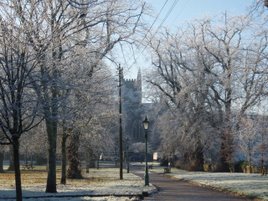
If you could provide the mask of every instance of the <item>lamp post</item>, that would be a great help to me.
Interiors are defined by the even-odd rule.
[[[148,133],[149,122],[147,118],[147,116],[146,116],[143,122],[143,124],[145,132],[145,179],[144,177],[145,181],[145,186],[149,186],[149,180],[148,167],[147,152],[148,150],[147,149]]]

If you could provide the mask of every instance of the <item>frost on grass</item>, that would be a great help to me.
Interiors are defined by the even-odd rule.
[[[97,200],[135,200],[135,195],[141,195],[143,191],[149,191],[154,189],[153,185],[145,189],[143,180],[139,177],[131,173],[124,173],[124,179],[122,180],[119,179],[119,173],[118,169],[110,168],[106,168],[104,169],[91,169],[89,173],[84,173],[84,179],[76,180],[68,180],[67,185],[63,185],[59,184],[59,180],[56,182],[58,183],[57,188],[58,193],[55,194],[45,193],[46,176],[46,172],[32,172],[30,175],[30,172],[24,172],[22,175],[23,197],[30,198],[26,200],[38,200],[38,198],[49,201],[52,200]],[[15,198],[15,192],[13,179],[9,184],[0,177],[0,200],[3,199],[7,200]],[[98,196],[103,195],[103,197],[94,198],[90,197],[96,195]],[[123,197],[113,197],[117,195],[126,195]],[[59,173],[58,174],[57,178],[60,178]],[[5,173],[7,178],[9,176]]]
[[[222,190],[224,190],[235,193],[241,195],[245,195],[247,196],[260,198],[264,200],[268,200],[268,176],[262,176],[259,174],[232,173],[218,173],[196,172],[191,172],[180,170],[175,170],[174,168],[171,175],[174,177],[203,185],[208,186]]]
[[[65,197],[43,198],[30,198],[25,200],[30,201],[135,201],[140,200],[137,198],[119,197],[117,197],[112,196],[106,197],[92,198],[94,197],[83,196],[85,197]],[[5,201],[14,201],[14,199],[5,199]]]

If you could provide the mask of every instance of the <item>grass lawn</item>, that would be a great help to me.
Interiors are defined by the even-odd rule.
[[[87,197],[98,196],[108,197],[101,200],[120,200],[122,199],[114,196],[127,196],[122,200],[136,200],[132,197],[135,195],[141,195],[145,191],[151,191],[156,190],[154,186],[145,187],[143,179],[131,173],[127,173],[124,171],[124,180],[119,179],[119,168],[111,168],[89,169],[89,173],[83,172],[84,179],[67,179],[67,184],[65,185],[60,184],[61,173],[59,167],[57,170],[57,194],[53,194],[45,193],[47,174],[45,167],[40,167],[34,166],[34,170],[22,170],[21,172],[23,196],[35,200],[42,199],[39,197],[46,197],[46,201],[58,199],[67,200],[76,200],[78,196],[80,200],[88,200]],[[14,172],[6,172],[4,173],[0,173],[0,200],[11,200],[15,198],[15,189]],[[74,199],[70,199],[70,197],[74,197]],[[101,198],[96,198],[97,200]]]
[[[21,170],[21,176],[22,186],[28,187],[31,186],[42,185],[46,184],[47,176],[47,172],[44,167],[36,167],[35,165],[34,170]],[[97,184],[104,181],[108,183],[108,180],[116,180],[115,176],[111,178],[105,176],[107,175],[100,173],[103,171],[97,171],[93,169],[92,169],[89,174],[84,174],[84,179],[67,179],[67,184],[70,185],[82,185]],[[0,188],[7,188],[14,187],[15,185],[15,176],[14,172],[9,171],[4,173],[0,173]],[[61,174],[60,169],[57,169],[57,184],[61,184],[60,183]]]

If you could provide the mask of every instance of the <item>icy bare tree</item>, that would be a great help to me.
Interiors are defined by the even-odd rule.
[[[242,153],[244,153],[246,157],[246,161],[247,161],[250,168],[252,167],[253,163],[253,158],[255,154],[257,145],[258,145],[257,134],[257,129],[254,125],[254,121],[251,119],[246,117],[242,119],[240,124],[241,128],[238,132],[238,139],[239,147]],[[252,171],[251,169],[250,173]]]
[[[107,108],[115,103],[111,100],[111,95],[113,95],[113,90],[111,81],[112,77],[107,67],[103,62],[98,61],[99,65],[96,65],[96,59],[90,48],[86,48],[85,46],[77,46],[71,50],[71,54],[78,56],[76,57],[71,57],[69,64],[69,68],[65,69],[63,76],[67,83],[72,86],[72,87],[63,92],[67,94],[64,100],[64,107],[61,107],[59,111],[61,115],[62,133],[63,133],[62,140],[62,176],[61,183],[66,184],[66,177],[71,178],[82,178],[80,163],[80,155],[79,151],[80,147],[80,138],[84,139],[83,142],[87,139],[86,144],[89,145],[96,143],[95,139],[92,137],[92,142],[89,142],[90,136],[95,136],[99,134],[102,136],[100,132],[94,133],[95,128],[89,126],[92,119],[99,118],[97,117],[103,113],[102,109],[104,105],[107,110],[112,111]],[[67,154],[68,155],[69,167],[66,175]],[[89,133],[89,137],[84,137]],[[109,122],[108,117],[106,120]]]
[[[240,120],[246,112],[250,110],[267,95],[267,70],[265,66],[267,55],[267,34],[265,30],[259,26],[256,33],[256,25],[253,18],[240,16],[236,17],[231,17],[224,13],[222,20],[214,20],[208,19],[196,21],[184,29],[175,34],[168,31],[158,39],[152,40],[151,45],[153,53],[153,62],[154,70],[148,80],[151,85],[161,93],[161,101],[165,101],[169,108],[176,117],[180,128],[175,129],[178,135],[187,136],[196,143],[188,145],[195,147],[199,154],[197,158],[201,158],[202,153],[207,142],[203,140],[204,135],[208,131],[214,128],[214,138],[221,138],[220,146],[221,148],[220,152],[221,170],[227,170],[232,167],[234,149],[233,132],[238,129]],[[186,153],[185,157],[188,158],[188,154]]]
[[[158,42],[151,42],[154,53],[153,64],[155,70],[152,76],[147,80],[151,85],[155,87],[163,94],[162,103],[164,99],[168,106],[173,119],[172,126],[168,121],[166,125],[170,125],[170,129],[174,129],[175,135],[180,135],[180,140],[176,141],[183,144],[181,140],[192,139],[188,141],[188,152],[186,148],[182,154],[186,161],[191,162],[191,169],[202,169],[203,161],[203,152],[202,131],[206,126],[206,118],[208,118],[206,107],[207,107],[206,100],[208,89],[204,68],[199,57],[200,52],[193,48],[198,48],[186,38],[183,32],[179,32],[178,34],[173,34],[170,32],[166,32]],[[170,139],[164,137],[162,139]]]
[[[39,74],[40,80],[35,83],[35,90],[39,97],[42,101],[43,111],[46,123],[49,146],[48,151],[49,163],[46,191],[51,193],[56,192],[56,155],[57,133],[59,114],[59,109],[64,98],[62,92],[71,86],[65,84],[63,76],[64,67],[69,67],[67,58],[71,56],[68,52],[73,48],[80,45],[87,46],[91,46],[92,53],[95,58],[96,63],[88,74],[89,78],[95,67],[114,47],[117,43],[125,41],[134,42],[130,39],[140,25],[140,21],[144,8],[142,2],[136,2],[116,0],[88,1],[53,0],[41,1],[37,0],[29,1],[24,0],[20,1],[13,0],[9,1],[5,0],[1,5],[1,9],[7,16],[13,13],[15,18],[24,28],[24,32],[31,47],[39,57]]]
[[[24,30],[19,25],[15,18],[9,15],[9,19],[1,19],[0,24],[0,41],[1,45],[0,50],[0,127],[5,137],[1,139],[0,144],[11,144],[13,149],[13,155],[15,171],[16,191],[16,200],[22,200],[21,180],[20,171],[20,161],[19,154],[20,142],[19,140],[22,134],[30,130],[40,122],[37,122],[39,101],[32,88],[30,76],[35,74],[36,66],[37,63],[35,62],[36,56],[27,45],[27,40],[25,40]]]
[[[95,114],[89,123],[83,127],[83,134],[81,137],[81,141],[80,154],[85,160],[87,167],[91,166],[93,161],[99,161],[101,154],[105,157],[113,157],[114,145],[115,147],[114,134],[116,129],[115,126],[117,126],[117,118],[114,118],[117,110],[110,108],[108,109],[108,113],[105,105],[99,105],[99,114]]]
[[[201,24],[201,33],[203,46],[206,52],[205,56],[212,61],[212,68],[206,68],[206,73],[212,77],[209,89],[210,99],[218,109],[218,119],[221,119],[223,123],[221,136],[222,140],[221,147],[221,161],[223,170],[227,170],[233,163],[233,153],[234,149],[233,144],[233,117],[238,115],[238,122],[235,128],[239,123],[239,118],[243,116],[248,110],[258,103],[261,97],[265,95],[265,89],[267,77],[267,73],[262,62],[266,62],[267,43],[266,34],[261,34],[257,36],[252,31],[249,19],[244,17],[230,17],[225,13],[222,24],[218,24],[208,20]]]
[[[34,168],[34,162],[37,162],[38,157],[41,156],[45,158],[47,158],[45,152],[46,154],[47,146],[47,138],[45,130],[45,122],[42,122],[36,127],[30,131],[24,134],[21,138],[21,155],[24,156],[24,163],[30,167]]]

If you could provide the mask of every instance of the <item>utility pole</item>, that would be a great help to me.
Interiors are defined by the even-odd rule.
[[[119,73],[119,148],[120,170],[120,180],[123,180],[123,142],[122,125],[122,84],[123,72],[123,68],[119,65],[118,69]]]

